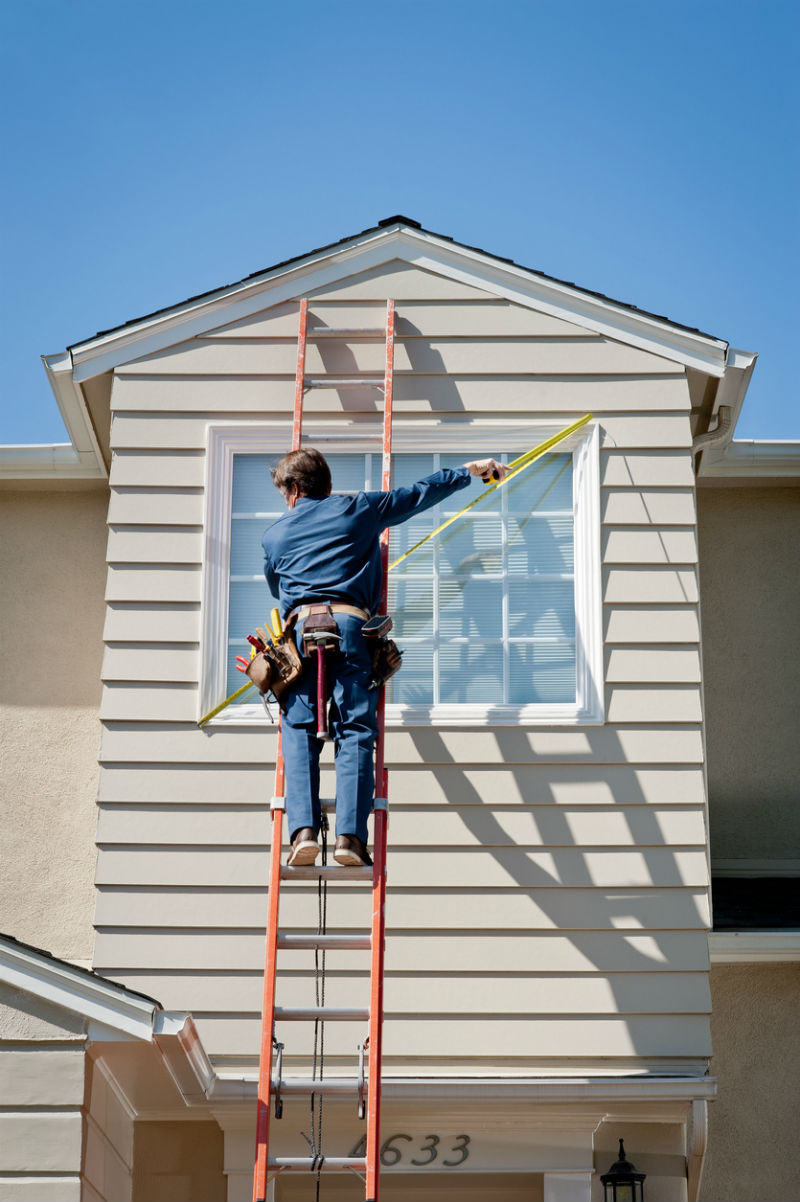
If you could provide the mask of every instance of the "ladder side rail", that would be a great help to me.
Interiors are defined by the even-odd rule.
[[[373,856],[374,860],[372,894],[369,1046],[369,1071],[367,1095],[366,1182],[366,1197],[369,1202],[378,1202],[380,1181],[380,1131],[385,941],[385,917],[388,775],[385,766],[385,685],[380,691],[378,702],[378,734],[376,742],[376,799],[383,799],[375,809],[373,824]],[[384,408],[382,470],[382,490],[387,491],[391,486],[391,470],[395,320],[394,300],[388,300],[386,315],[386,353],[384,387]],[[386,613],[388,597],[389,535],[386,529],[381,537],[382,586],[381,611]]]
[[[285,768],[282,750],[281,720],[279,716],[273,803],[271,809],[271,841],[270,870],[260,1051],[256,1135],[256,1149],[253,1184],[253,1202],[266,1202],[269,1152],[269,1130],[275,1001],[283,820],[285,801]],[[301,447],[308,312],[308,301],[303,297],[299,307],[298,339],[292,433],[292,451]]]
[[[275,779],[275,794],[271,811],[271,846],[262,1013],[257,1112],[256,1153],[253,1188],[253,1202],[266,1202],[274,1023],[275,1009],[282,841],[285,778],[279,731]]]
[[[301,446],[302,432],[303,402],[305,387],[305,365],[307,338],[308,302],[305,298],[300,301],[298,339],[292,437],[292,451],[299,450]]]

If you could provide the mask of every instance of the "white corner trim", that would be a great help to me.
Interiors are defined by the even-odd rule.
[[[156,1003],[138,997],[97,978],[88,976],[63,962],[8,943],[0,938],[0,979],[6,983],[102,1025],[147,1041],[151,1040]]]
[[[706,1099],[693,1099],[689,1118],[687,1124],[686,1144],[687,1160],[687,1194],[688,1202],[698,1202],[708,1138],[708,1107]]]
[[[711,964],[742,963],[800,962],[800,930],[786,931],[749,931],[712,931],[708,937]]]
[[[726,342],[687,330],[523,268],[400,224],[359,235],[349,241],[193,300],[175,306],[170,309],[72,347],[74,380],[78,382],[204,333],[218,325],[242,319],[259,311],[397,259],[575,324],[719,378],[725,374]]]

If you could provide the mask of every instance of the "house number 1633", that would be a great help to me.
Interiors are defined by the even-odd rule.
[[[434,1134],[426,1135],[422,1141],[404,1133],[398,1133],[392,1135],[384,1141],[380,1153],[381,1166],[392,1167],[404,1161],[419,1167],[431,1166],[437,1159],[446,1167],[456,1167],[464,1163],[469,1155],[470,1136],[465,1134],[457,1135],[451,1147],[449,1139],[440,1149],[442,1142],[440,1135]],[[352,1158],[366,1156],[366,1135],[362,1137],[349,1154]]]

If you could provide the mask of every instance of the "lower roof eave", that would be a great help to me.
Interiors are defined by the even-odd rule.
[[[574,1103],[683,1103],[714,1100],[716,1093],[716,1079],[709,1076],[678,1075],[674,1076],[641,1074],[611,1077],[452,1077],[383,1077],[382,1096],[385,1101],[466,1102],[471,1100],[481,1104],[524,1101],[537,1104]],[[257,1077],[247,1074],[219,1073],[205,1095],[213,1106],[251,1102],[257,1095]]]

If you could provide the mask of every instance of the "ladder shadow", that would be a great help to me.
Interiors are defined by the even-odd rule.
[[[548,806],[529,846],[511,843],[484,791],[476,787],[474,775],[485,772],[488,778],[494,769],[459,764],[448,748],[444,732],[430,727],[409,732],[421,762],[448,766],[441,775],[446,804],[453,805],[480,850],[492,856],[511,886],[526,893],[536,889],[536,905],[551,923],[530,928],[529,932],[566,934],[583,962],[607,980],[617,1009],[613,1015],[571,1010],[560,1017],[590,1020],[599,1017],[619,1017],[626,1023],[632,1054],[658,1060],[647,1044],[650,1034],[636,1019],[647,1015],[629,1015],[630,1002],[616,978],[619,972],[687,971],[687,964],[676,961],[670,937],[676,927],[698,932],[707,929],[707,920],[692,894],[701,888],[686,884],[673,849],[664,843],[664,835],[633,771],[628,778],[624,802],[614,797],[608,809],[635,805],[635,819],[625,815],[631,843],[588,848],[577,843],[563,810],[565,785],[562,779],[557,787],[548,782],[547,767],[542,765],[541,782],[548,796],[527,797],[524,770],[537,762],[531,745],[538,733],[551,734],[554,728],[537,728],[529,734],[521,728],[508,727],[495,734],[499,763],[509,764],[523,805]],[[590,858],[593,851],[621,849],[639,853],[648,879],[642,885],[614,886],[598,883]],[[596,888],[598,897],[591,910],[591,931],[564,927],[558,891],[565,889]],[[616,931],[625,945],[624,968],[614,967],[619,958],[612,954],[610,964],[599,957],[595,932]],[[676,890],[670,905],[669,930],[653,927],[652,898],[647,896],[653,888]],[[592,732],[603,727],[585,729],[586,749],[582,754],[558,755],[560,771],[565,765],[597,762],[592,749]],[[484,907],[494,890],[477,886],[470,890],[476,904]],[[552,870],[531,859],[530,852],[544,850],[552,854]],[[625,761],[624,750],[615,734],[621,763]],[[532,827],[537,829],[537,812],[530,813]],[[691,967],[696,971],[707,971],[707,963]],[[598,805],[585,805],[584,810],[597,812]],[[467,901],[464,897],[465,926],[468,922]],[[585,787],[585,773],[575,781]],[[601,770],[596,781],[604,782]],[[581,808],[578,801],[570,809]]]

